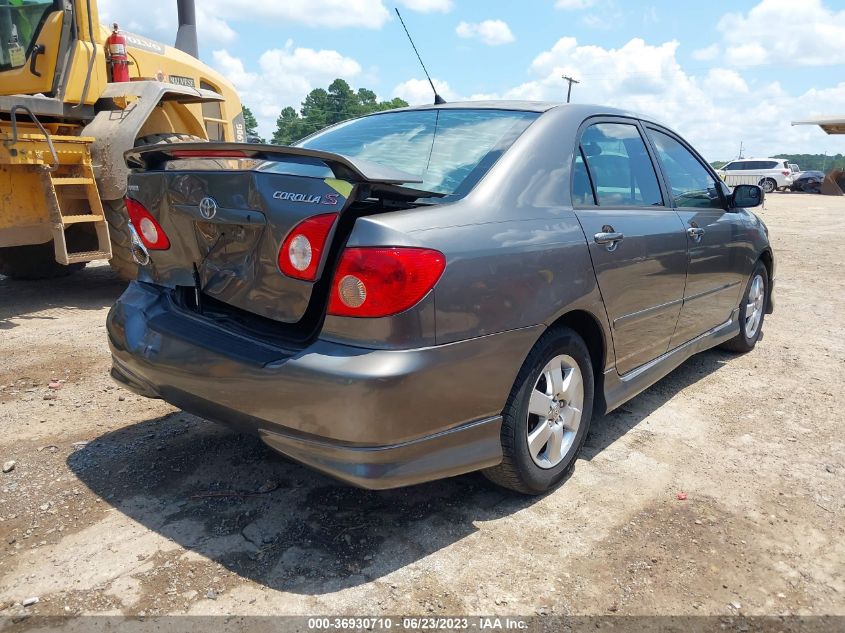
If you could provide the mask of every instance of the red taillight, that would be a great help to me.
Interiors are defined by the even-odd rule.
[[[343,253],[333,280],[328,310],[329,314],[340,316],[367,317],[383,317],[399,313],[418,303],[433,287],[440,277],[445,267],[445,256],[438,251],[421,248],[399,247],[364,247],[360,248],[347,248]]]
[[[278,264],[281,271],[287,276],[308,281],[314,281],[317,276],[318,269],[328,236],[337,217],[337,213],[330,213],[311,217],[298,224],[288,235],[281,246],[278,256]]]
[[[142,204],[130,198],[126,198],[125,202],[129,218],[138,235],[146,248],[150,250],[166,250],[171,246],[168,238],[158,222]]]
[[[789,171],[784,171],[782,172],[784,176],[788,176],[792,173]]]
[[[170,155],[176,158],[246,158],[247,154],[245,152],[238,150],[172,150]]]

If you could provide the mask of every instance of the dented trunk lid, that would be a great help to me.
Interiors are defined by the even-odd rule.
[[[438,194],[417,191],[403,185],[419,179],[411,175],[363,161],[352,161],[341,156],[296,148],[203,143],[150,146],[127,151],[127,164],[134,169],[129,179],[129,196],[142,204],[158,221],[172,244],[168,250],[150,251],[150,262],[142,272],[151,282],[170,287],[192,287],[203,296],[281,323],[297,323],[307,312],[316,284],[331,274],[331,245],[346,239],[341,218],[355,200],[377,195],[410,199]],[[315,281],[304,281],[283,275],[278,264],[279,249],[290,231],[306,218],[328,213],[338,214],[324,248]]]

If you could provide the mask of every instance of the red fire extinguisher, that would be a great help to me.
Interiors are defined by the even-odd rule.
[[[126,41],[124,36],[120,34],[118,24],[114,22],[112,34],[107,38],[106,43],[107,59],[110,69],[112,82],[126,82],[130,81],[129,72],[129,61],[126,49]]]

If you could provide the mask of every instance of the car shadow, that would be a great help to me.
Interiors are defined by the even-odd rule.
[[[106,263],[89,265],[84,269],[66,277],[34,281],[16,280],[0,275],[0,330],[7,330],[16,327],[15,320],[48,320],[61,318],[61,310],[99,310],[113,304],[127,285]]]
[[[535,498],[521,496],[493,486],[477,473],[397,490],[370,491],[349,487],[283,458],[253,438],[182,412],[128,426],[102,435],[68,457],[68,466],[84,484],[122,513],[159,534],[251,580],[274,589],[305,594],[325,594],[378,579],[475,533],[477,523],[508,516],[535,503]],[[614,413],[596,418],[582,457],[590,459],[631,430],[668,399],[727,362],[728,354],[711,350],[696,357]]]
[[[718,349],[712,349],[693,356],[668,375],[635,397],[608,414],[595,417],[591,426],[591,431],[581,452],[581,458],[590,460],[627,433],[678,393],[697,382],[701,378],[713,373],[726,364],[735,354]]]

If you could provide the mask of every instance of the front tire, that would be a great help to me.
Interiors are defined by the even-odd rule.
[[[734,338],[720,345],[724,349],[740,353],[746,353],[752,351],[762,335],[763,324],[766,310],[769,287],[768,271],[762,261],[758,261],[749,280],[740,305],[739,317],[740,325],[740,331]]]
[[[542,494],[558,484],[572,472],[577,456],[586,438],[591,420],[594,394],[594,374],[589,352],[582,338],[570,328],[553,328],[543,335],[534,347],[521,368],[503,411],[501,437],[503,460],[498,466],[483,471],[485,476],[494,483],[521,493],[531,495]]]

